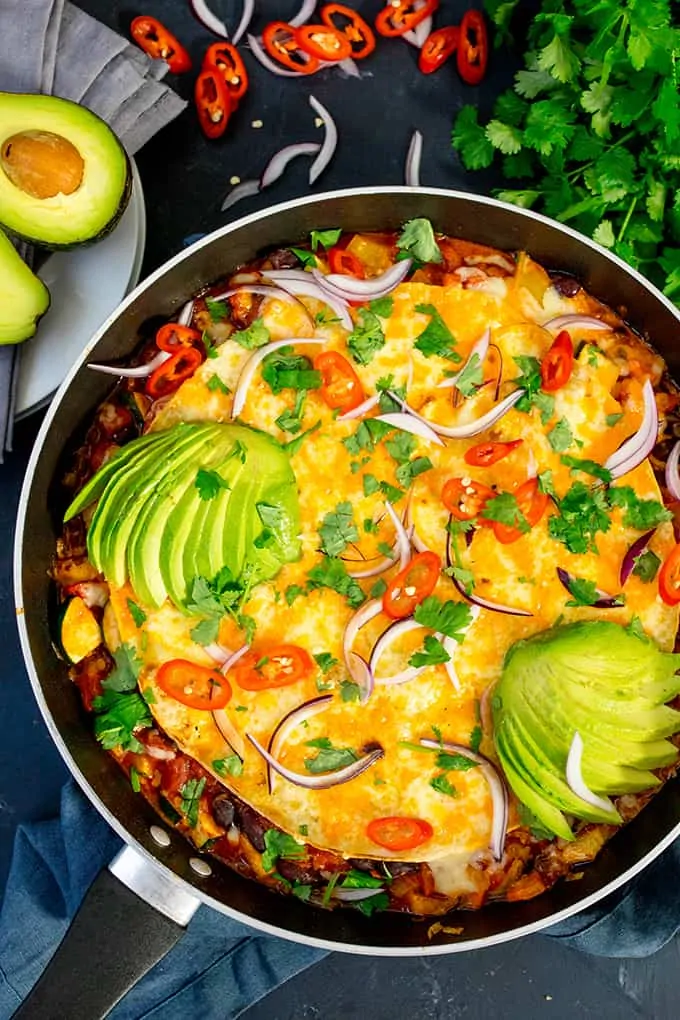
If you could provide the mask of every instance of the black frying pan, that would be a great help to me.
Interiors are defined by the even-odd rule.
[[[590,292],[619,311],[663,354],[674,377],[680,378],[680,316],[676,308],[635,271],[582,236],[546,218],[489,199],[435,189],[384,187],[336,192],[289,202],[250,216],[219,230],[169,261],[144,282],[119,307],[99,331],[61,386],[43,423],[25,478],[16,533],[15,584],[20,637],[34,693],[55,743],[82,790],[128,845],[95,881],[59,950],[32,994],[16,1015],[37,1020],[93,1020],[105,1016],[119,998],[173,946],[200,902],[267,933],[328,949],[386,956],[432,955],[482,948],[537,931],[591,905],[635,876],[680,834],[680,782],[670,781],[649,806],[608,844],[580,882],[564,883],[537,899],[523,903],[491,905],[478,912],[453,913],[446,922],[463,928],[462,934],[427,937],[427,925],[399,915],[379,915],[368,919],[354,912],[325,912],[277,895],[213,862],[209,875],[197,874],[195,852],[181,836],[170,831],[167,847],[159,845],[151,831],[160,821],[96,741],[76,690],[51,647],[48,620],[50,589],[47,574],[60,528],[50,494],[58,478],[63,450],[110,388],[110,381],[85,370],[88,360],[108,361],[129,355],[137,342],[137,328],[152,315],[171,316],[195,291],[249,261],[263,249],[302,241],[313,228],[341,227],[353,231],[398,229],[405,220],[418,216],[430,217],[438,231],[509,250],[525,249],[547,268],[573,272]],[[86,959],[98,961],[96,967],[80,965]]]

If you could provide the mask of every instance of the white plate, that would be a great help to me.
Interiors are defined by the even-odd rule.
[[[21,417],[46,403],[97,329],[138,281],[144,252],[146,229],[146,218],[142,186],[135,163],[131,160],[133,181],[132,192],[128,206],[118,225],[108,237],[95,245],[52,254],[37,272],[52,294],[50,308],[40,323],[36,335],[21,348],[16,411],[16,416]]]

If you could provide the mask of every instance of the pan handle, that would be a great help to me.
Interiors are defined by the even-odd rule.
[[[14,1020],[103,1020],[118,1002],[179,940],[200,902],[130,847],[124,847],[108,867],[99,873],[87,892],[62,941],[35,986],[13,1016]]]

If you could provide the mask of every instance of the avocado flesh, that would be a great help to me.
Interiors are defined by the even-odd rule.
[[[112,230],[127,205],[131,187],[129,162],[122,146],[107,124],[86,108],[70,101],[47,95],[29,95],[0,92],[0,154],[5,152],[8,140],[28,132],[43,132],[63,138],[74,146],[83,161],[83,175],[79,185],[70,195],[59,192],[47,198],[38,198],[17,186],[0,166],[0,225],[22,238],[51,248],[68,247],[96,240]]]
[[[560,818],[540,807],[549,806],[587,820],[618,823],[618,816],[593,807],[574,794],[566,780],[566,761],[575,732],[580,733],[584,744],[581,771],[584,783],[595,793],[617,795],[644,790],[660,784],[649,770],[676,762],[678,751],[666,737],[680,731],[680,714],[662,703],[665,694],[673,697],[679,682],[674,673],[680,663],[680,656],[660,651],[652,640],[639,638],[622,627],[601,620],[555,628],[517,643],[509,651],[492,702],[496,746],[514,792],[553,833]]]
[[[149,433],[138,438],[115,453],[88,481],[74,498],[64,514],[63,519],[66,523],[100,497],[107,485],[129,461],[137,457],[143,447],[157,442],[164,433]]]
[[[575,838],[562,812],[539,793],[524,779],[525,773],[521,761],[516,762],[508,752],[503,741],[497,741],[496,748],[499,760],[508,783],[520,802],[526,806],[532,813],[549,831],[562,838],[569,841]]]
[[[43,283],[29,268],[19,255],[10,240],[0,230],[0,344],[12,344],[21,342],[35,335],[38,320],[48,309],[50,302],[49,292]]]

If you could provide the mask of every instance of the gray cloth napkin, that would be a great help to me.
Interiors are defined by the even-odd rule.
[[[165,62],[150,59],[136,46],[65,0],[0,0],[0,91],[52,94],[81,103],[108,122],[131,156],[158,131],[180,113],[186,105],[170,88],[159,81],[168,71]],[[21,345],[2,345],[0,349],[0,464],[4,449],[11,450],[12,426]],[[20,252],[30,265],[33,253],[28,246],[16,244]]]

